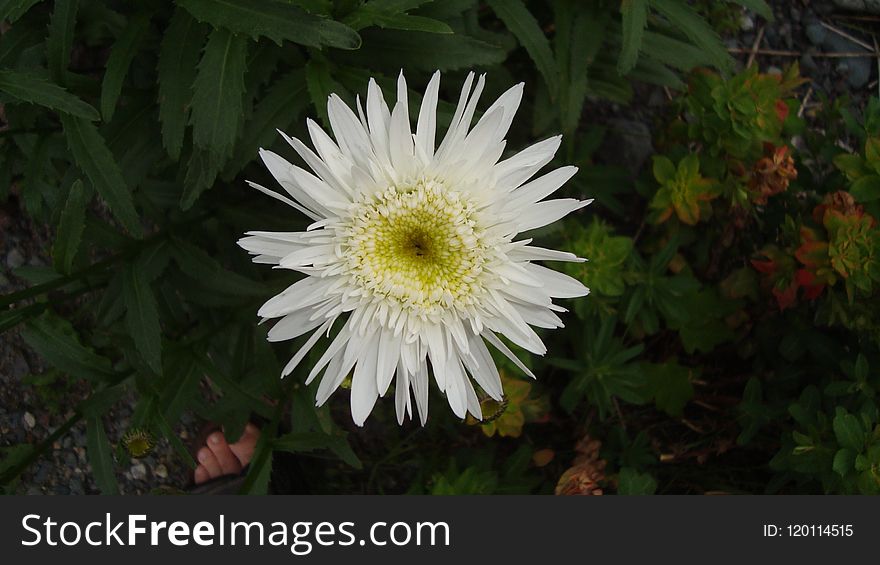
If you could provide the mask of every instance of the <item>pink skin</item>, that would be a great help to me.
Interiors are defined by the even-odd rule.
[[[208,436],[205,446],[198,451],[197,456],[199,464],[194,473],[195,484],[200,484],[220,476],[238,474],[250,462],[261,431],[252,424],[248,423],[241,437],[235,443],[229,444],[221,431],[214,432]]]

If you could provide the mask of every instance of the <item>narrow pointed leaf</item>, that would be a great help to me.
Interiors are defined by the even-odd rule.
[[[142,230],[139,217],[134,206],[132,195],[113,156],[100,133],[93,125],[86,121],[78,118],[62,116],[62,124],[68,145],[78,166],[88,177],[97,191],[107,204],[118,221],[135,237],[140,237]]]
[[[157,304],[146,275],[140,267],[140,261],[125,266],[123,280],[123,297],[126,310],[125,319],[127,329],[133,340],[139,354],[151,369],[157,373],[162,373],[162,337]]]
[[[210,151],[216,156],[224,158],[230,154],[234,144],[243,107],[244,80],[246,53],[246,38],[218,28],[211,33],[195,79],[191,120],[193,127],[193,140],[196,145]]]
[[[97,120],[101,117],[93,107],[59,86],[31,73],[11,70],[1,70],[0,75],[0,90],[19,100],[35,104],[87,120]]]
[[[106,495],[118,494],[118,484],[115,476],[112,447],[107,437],[100,415],[94,414],[88,416],[86,429],[87,437],[87,452],[89,461],[95,481],[102,493]]]
[[[88,201],[88,195],[81,180],[77,180],[71,186],[64,209],[62,211],[53,248],[53,262],[57,270],[63,273],[69,273],[78,250],[85,223],[85,212]]]
[[[263,0],[259,2],[248,0],[179,0],[178,4],[188,11],[198,20],[209,23],[216,28],[224,28],[237,33],[245,34],[255,39],[266,37],[280,45],[285,40],[309,46],[320,47],[324,45],[344,49],[357,49],[362,43],[356,31],[339,22],[313,15],[293,5],[276,0]]]
[[[158,65],[159,99],[159,119],[162,125],[162,137],[163,145],[173,159],[178,160],[182,148],[187,118],[192,97],[192,88],[196,75],[199,56],[207,34],[208,28],[191,17],[186,11],[177,9],[172,17],[161,44]]]
[[[145,14],[132,17],[127,26],[113,45],[107,62],[102,84],[101,103],[101,113],[105,121],[110,121],[121,93],[124,80],[132,61],[149,26],[149,16]]]
[[[63,83],[63,74],[69,64],[79,0],[55,0],[55,7],[50,20],[49,33],[46,42],[46,50],[48,66],[53,80],[59,83]]]
[[[618,71],[622,74],[626,74],[635,66],[642,43],[643,35],[647,24],[648,0],[623,0],[621,4],[622,25],[623,31],[621,55],[618,61]]]
[[[552,97],[555,97],[558,90],[558,71],[548,39],[538,22],[530,12],[522,0],[489,0],[488,3],[505,25],[516,37],[529,54],[545,81]]]

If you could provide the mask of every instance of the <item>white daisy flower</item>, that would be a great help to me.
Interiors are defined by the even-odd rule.
[[[282,376],[289,375],[321,338],[338,330],[306,379],[306,385],[322,374],[316,402],[322,406],[353,369],[350,403],[353,421],[361,427],[379,398],[387,393],[393,381],[398,422],[413,414],[410,390],[423,426],[427,418],[429,373],[457,416],[481,418],[480,404],[472,380],[496,401],[503,397],[502,383],[486,342],[498,349],[529,376],[534,376],[498,336],[541,356],[547,349],[531,326],[546,328],[564,327],[557,313],[567,311],[551,299],[585,296],[590,292],[581,282],[531,261],[583,261],[571,253],[530,246],[531,239],[514,241],[518,233],[545,226],[592,202],[573,199],[544,200],[575,174],[577,167],[565,166],[529,181],[555,155],[562,137],[548,138],[502,161],[506,135],[524,93],[522,82],[503,93],[471,128],[485,76],[467,75],[451,124],[439,146],[434,147],[440,75],[437,71],[428,84],[413,134],[409,116],[406,84],[402,72],[398,80],[396,105],[390,110],[377,83],[370,79],[365,112],[358,97],[356,115],[336,94],[328,98],[328,114],[335,142],[312,119],[306,122],[315,152],[299,140],[280,133],[313,171],[304,170],[270,151],[260,150],[260,157],[290,198],[253,183],[249,184],[315,220],[304,232],[249,232],[238,244],[256,257],[252,260],[306,275],[258,309],[262,319],[281,318],[268,332],[269,341],[290,340],[311,332],[310,337],[284,368]]]

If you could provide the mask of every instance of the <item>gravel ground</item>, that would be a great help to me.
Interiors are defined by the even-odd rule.
[[[868,57],[832,58],[823,54],[866,51],[860,43],[874,45],[870,26],[880,33],[880,17],[871,22],[862,15],[842,10],[830,0],[771,0],[777,21],[768,23],[759,18],[743,16],[738,34],[726,42],[732,50],[746,51],[735,56],[744,65],[756,44],[758,49],[754,62],[764,71],[781,69],[795,61],[799,62],[802,74],[811,80],[812,94],[805,104],[808,111],[822,93],[832,98],[847,94],[856,105],[863,105],[870,95],[878,95],[877,60]],[[27,349],[16,330],[0,333],[0,448],[40,442],[71,416],[66,407],[83,398],[87,392],[81,383],[55,382],[48,386],[35,386],[31,381],[45,369],[41,360]],[[80,422],[23,474],[15,490],[26,494],[81,494],[99,492],[91,476],[86,454],[85,424]],[[650,123],[657,110],[666,102],[664,92],[654,88],[638,87],[636,99],[647,102],[627,107],[603,105],[601,113],[588,112],[586,117],[607,125],[609,133],[599,159],[614,162],[624,161],[628,166],[645,161],[651,153]],[[0,295],[26,287],[27,283],[13,274],[21,266],[46,266],[52,236],[46,229],[29,223],[14,194],[0,209]],[[117,479],[122,493],[131,494],[151,492],[158,488],[184,489],[189,481],[189,471],[163,439],[147,457],[119,466]],[[108,436],[115,445],[126,431],[133,406],[133,397],[118,403],[104,421]],[[186,444],[199,424],[189,417],[179,424],[178,432]],[[856,38],[850,39],[831,29],[829,25]]]
[[[41,359],[24,344],[16,329],[0,334],[0,449],[23,444],[35,444],[43,440],[74,414],[68,408],[87,396],[88,390],[81,382],[58,380],[48,385],[36,386],[32,380],[46,369]],[[87,494],[99,492],[92,478],[87,456],[85,422],[81,421],[51,447],[48,452],[24,472],[14,491],[20,494]],[[19,209],[19,200],[13,195],[0,209],[0,295],[27,288],[27,282],[13,274],[17,268],[46,266],[49,261],[47,255],[51,245],[51,234],[29,221],[25,213]],[[117,477],[121,494],[145,494],[157,488],[186,488],[190,479],[189,471],[165,440],[161,440],[149,455],[118,467]],[[109,440],[115,445],[127,430],[134,403],[133,395],[117,403],[104,420]],[[194,434],[198,424],[190,416],[178,424],[179,435],[186,443]]]

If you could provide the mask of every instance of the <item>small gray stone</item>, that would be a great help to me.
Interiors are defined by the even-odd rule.
[[[11,269],[15,269],[22,266],[25,261],[24,257],[18,249],[14,248],[7,253],[6,262],[7,266]]]
[[[800,67],[803,74],[808,76],[813,74],[819,69],[814,59],[808,52],[801,57],[800,62]]]
[[[824,42],[828,34],[827,30],[818,22],[807,24],[806,29],[806,34],[811,43],[817,46],[821,46]]]
[[[33,429],[36,424],[36,420],[33,414],[29,412],[25,412],[23,418],[25,426],[29,429]]]
[[[131,477],[135,480],[145,480],[147,476],[147,470],[145,466],[141,463],[137,463],[130,468]]]
[[[163,464],[158,464],[153,470],[154,475],[160,479],[164,479],[168,477],[168,471],[167,467]]]

